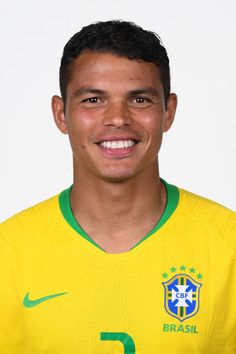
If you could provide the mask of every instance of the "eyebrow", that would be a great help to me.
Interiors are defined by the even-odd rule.
[[[80,96],[84,94],[106,95],[109,93],[105,90],[98,89],[93,87],[82,87],[77,90],[76,90],[74,94],[74,98],[78,98]],[[131,90],[127,92],[128,96],[133,96],[143,94],[149,94],[153,96],[159,96],[160,94],[159,90],[154,88],[155,87],[142,87],[144,88],[134,89],[136,90]]]
[[[103,95],[107,93],[105,90],[98,89],[91,87],[81,87],[80,89],[76,90],[73,96],[75,97],[73,98],[76,98],[84,94],[93,93],[91,94],[99,95]]]
[[[132,90],[128,92],[130,96],[131,95],[136,95],[145,94],[149,94],[153,96],[159,96],[160,94],[159,90],[154,88],[155,87],[143,87],[145,88],[135,89],[137,90]]]

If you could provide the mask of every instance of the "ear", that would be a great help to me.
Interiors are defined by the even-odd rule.
[[[68,132],[65,116],[64,109],[64,103],[62,98],[56,95],[52,97],[51,105],[54,118],[56,124],[59,129],[62,133],[67,134]]]
[[[176,110],[177,106],[177,95],[173,93],[171,93],[168,98],[166,112],[166,117],[164,123],[163,131],[166,132],[169,130],[174,120]]]

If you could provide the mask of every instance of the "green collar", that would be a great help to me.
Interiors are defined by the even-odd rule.
[[[167,194],[167,202],[163,213],[160,219],[152,230],[140,241],[132,248],[136,247],[162,227],[168,220],[171,216],[177,207],[179,200],[179,191],[177,187],[173,185],[169,184],[162,179],[161,180],[165,187]],[[93,241],[90,237],[81,227],[76,220],[73,214],[70,203],[70,193],[73,185],[67,189],[61,192],[59,196],[59,205],[63,216],[67,222],[77,233],[83,237],[92,244],[105,252],[97,243]]]

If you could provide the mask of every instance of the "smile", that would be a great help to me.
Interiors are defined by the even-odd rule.
[[[126,149],[132,147],[135,143],[135,141],[131,140],[119,140],[115,141],[103,141],[98,144],[104,148],[109,149]]]

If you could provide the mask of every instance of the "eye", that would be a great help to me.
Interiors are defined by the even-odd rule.
[[[138,103],[143,103],[150,102],[150,99],[146,97],[135,97],[134,100]]]
[[[98,99],[99,101],[98,97],[91,97],[87,98],[81,101],[84,103],[98,103]]]
[[[149,106],[151,104],[152,100],[151,101],[150,97],[144,96],[136,96],[131,98],[131,104],[136,106],[145,107]]]
[[[94,96],[92,97],[83,98],[81,101],[81,106],[88,109],[95,109],[103,106],[105,102],[104,97]]]

